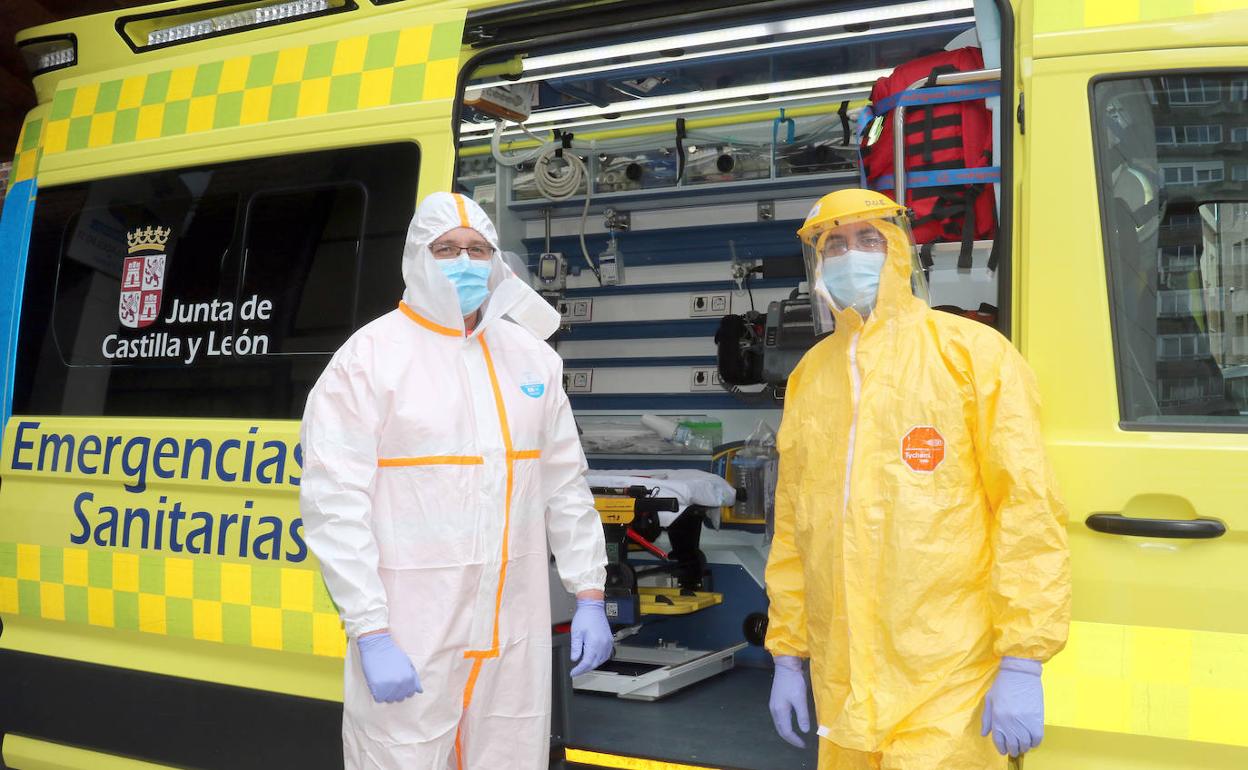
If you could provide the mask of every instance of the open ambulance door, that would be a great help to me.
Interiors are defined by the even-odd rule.
[[[1030,82],[1025,84],[1025,132],[1021,137],[1023,184],[1020,344],[1040,379],[1049,452],[1070,510],[1074,608],[1069,646],[1046,667],[1047,732],[1044,745],[1026,762],[1029,770],[1202,768],[1228,770],[1248,765],[1248,736],[1242,717],[1248,707],[1248,578],[1248,504],[1245,493],[1248,434],[1248,74],[1248,49],[1227,43],[1205,48],[1147,47],[1122,31],[1116,53],[1077,52],[1089,38],[1038,42]],[[1210,18],[1184,35],[1185,43],[1215,29]]]

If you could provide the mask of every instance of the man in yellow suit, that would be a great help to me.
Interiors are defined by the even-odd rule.
[[[806,355],[789,380],[781,432],[775,534],[766,574],[770,605],[767,647],[777,664],[770,706],[777,730],[786,740],[802,746],[792,724],[808,732],[806,660],[816,707],[820,770],[987,770],[1038,745],[1043,733],[1042,665],[1064,646],[1070,620],[1070,582],[1065,513],[1042,447],[1037,389],[1032,372],[1010,342],[987,325],[930,309],[920,295],[926,294],[904,208],[878,192],[850,189],[831,193],[818,202],[800,230],[816,316],[835,328]]]

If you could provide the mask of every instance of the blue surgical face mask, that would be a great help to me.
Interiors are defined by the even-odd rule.
[[[489,294],[488,281],[491,270],[491,262],[482,260],[472,260],[462,252],[458,258],[435,260],[439,268],[455,287],[462,315],[467,316],[479,309]]]
[[[850,250],[841,256],[825,259],[823,264],[822,277],[825,286],[839,307],[856,309],[864,318],[872,311],[877,299],[881,272],[887,257],[884,253]]]

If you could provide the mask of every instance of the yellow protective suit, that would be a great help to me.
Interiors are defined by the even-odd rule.
[[[606,563],[603,530],[585,477],[586,463],[562,380],[561,359],[542,339],[558,328],[558,313],[507,268],[496,251],[480,323],[467,335],[454,287],[436,265],[428,244],[451,229],[470,226],[498,248],[496,230],[478,205],[460,195],[434,193],[422,203],[410,227],[403,262],[406,291],[398,308],[361,329],[338,351],[310,394],[303,422],[304,471],[300,500],[307,539],[351,637],[345,671],[343,735],[346,768],[397,770],[544,770],[548,766],[552,652],[548,556],[553,551],[564,586],[571,592],[603,589]],[[376,703],[370,694],[354,640],[359,634],[387,627],[416,670],[424,691],[399,703]]]
[[[1004,655],[1045,661],[1064,647],[1071,610],[1065,510],[1044,454],[1036,383],[1027,363],[1003,336],[978,322],[933,310],[911,293],[912,245],[903,229],[880,222],[889,245],[875,308],[866,321],[855,311],[838,309],[821,285],[815,293],[831,306],[836,330],[807,353],[790,378],[778,444],[780,457],[775,532],[766,573],[770,607],[766,646],[773,655],[809,658],[818,725],[821,770],[971,770],[1005,767],[989,738],[980,737],[980,709]]]

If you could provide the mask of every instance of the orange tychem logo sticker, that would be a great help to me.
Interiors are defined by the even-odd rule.
[[[945,442],[942,436],[936,428],[929,426],[920,426],[911,429],[903,438],[901,448],[902,459],[913,470],[919,472],[932,472],[938,467],[945,457]]]

